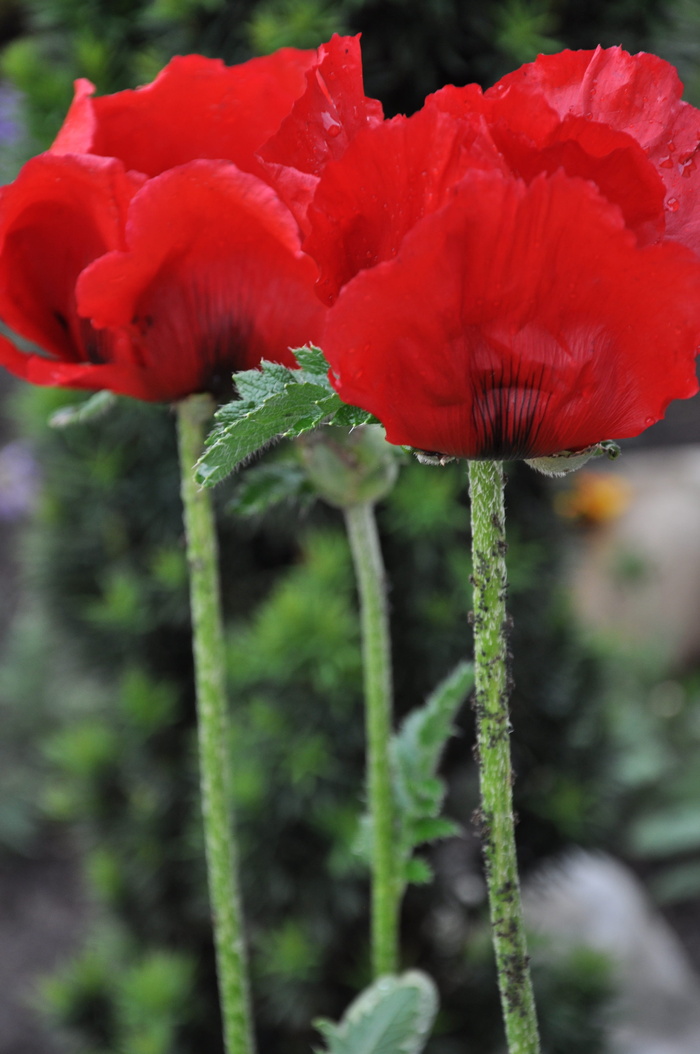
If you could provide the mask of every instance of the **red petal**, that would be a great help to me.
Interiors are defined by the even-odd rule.
[[[643,53],[633,56],[616,47],[588,52],[563,52],[558,55],[539,57],[536,61],[505,77],[486,94],[489,98],[504,97],[513,89],[533,95],[542,95],[561,117],[578,115],[626,133],[635,139],[655,165],[666,190],[666,230],[672,236],[700,253],[700,161],[697,156],[700,145],[700,111],[681,100],[682,86],[674,67],[656,56]]]
[[[391,442],[458,456],[507,458],[541,456],[635,434],[660,418],[671,399],[691,396],[697,389],[694,361],[700,337],[700,265],[692,253],[672,243],[641,248],[624,227],[618,210],[604,201],[589,183],[562,174],[537,178],[528,186],[499,174],[468,173],[447,206],[424,219],[406,236],[397,258],[360,274],[344,288],[328,316],[323,342],[341,397],[375,413],[384,424]]]
[[[490,89],[483,97],[473,84],[460,89],[449,86],[426,99],[426,107],[435,107],[456,117],[471,119],[476,112],[483,114],[494,143],[515,175],[530,181],[539,173],[552,173],[561,167],[568,175],[593,180],[605,197],[620,207],[628,225],[644,240],[656,241],[664,232],[664,186],[659,174],[645,152],[631,135],[585,118],[571,115],[560,116],[543,95],[537,95],[516,81],[503,90]]]
[[[260,166],[254,155],[260,146],[275,132],[299,95],[304,91],[306,70],[315,62],[316,52],[285,48],[270,55],[227,68],[222,61],[197,55],[175,56],[150,85],[94,99],[87,98],[92,85],[85,81],[77,81],[75,98],[64,125],[52,147],[52,153],[86,152],[120,158],[126,167],[153,176],[170,168],[198,158],[228,159],[247,171],[258,171]]]
[[[306,91],[297,101],[275,135],[265,144],[260,153],[278,191],[297,217],[302,222],[320,174],[330,160],[340,158],[356,134],[366,128],[380,124],[383,117],[382,104],[364,95],[359,35],[355,37],[334,37],[318,49],[318,63],[311,67],[306,74]]]
[[[135,362],[147,378],[151,399],[174,399],[230,381],[232,371],[257,366],[262,357],[292,365],[295,361],[288,349],[318,338],[323,311],[312,289],[316,273],[312,260],[300,253],[296,222],[266,184],[226,162],[196,161],[150,180],[132,202],[127,229],[128,251],[110,253],[97,261],[81,275],[78,290],[79,311],[97,325],[117,328],[129,337]]]
[[[358,135],[340,160],[329,164],[321,180],[309,212],[311,232],[303,247],[319,264],[320,276],[317,288],[322,299],[331,304],[341,286],[361,270],[395,256],[407,231],[424,215],[441,207],[452,186],[470,169],[480,167],[498,168],[502,161],[489,137],[482,132],[482,122],[478,115],[458,121],[435,108],[426,108],[409,118],[397,117]]]
[[[27,162],[14,183],[0,189],[0,316],[11,329],[68,362],[89,361],[92,355],[110,354],[102,338],[97,338],[85,321],[78,318],[75,302],[75,284],[80,271],[102,253],[122,246],[127,205],[142,181],[126,174],[118,161],[91,157],[60,157],[44,154]],[[0,361],[15,372],[21,372],[17,359],[2,353]],[[37,357],[36,368],[39,372],[52,368],[50,359]]]

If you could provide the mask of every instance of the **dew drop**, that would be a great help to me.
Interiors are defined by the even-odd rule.
[[[665,206],[668,210],[675,213],[679,207],[679,203],[678,199],[674,197],[671,197],[666,200]]]
[[[675,142],[673,140],[669,140],[667,143],[667,148],[669,152],[673,152],[676,148]]]
[[[689,178],[696,167],[694,157],[691,155],[680,162],[681,174],[684,178]]]
[[[670,156],[666,156],[659,161],[659,165],[664,168],[669,169],[673,167],[673,161]]]
[[[653,416],[647,416],[645,420],[645,427],[649,427],[657,422]]]
[[[327,131],[328,137],[335,139],[340,133],[342,127],[338,124],[333,124],[328,127]]]

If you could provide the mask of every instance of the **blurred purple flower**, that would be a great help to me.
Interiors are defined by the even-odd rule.
[[[17,520],[27,515],[35,506],[39,488],[39,473],[37,464],[27,444],[20,441],[13,441],[0,448],[0,520],[7,522]]]
[[[19,140],[22,134],[20,111],[20,105],[21,97],[19,92],[9,84],[0,84],[0,145],[13,145]]]

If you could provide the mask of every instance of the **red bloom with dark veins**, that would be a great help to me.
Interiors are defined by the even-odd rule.
[[[323,88],[343,133],[334,138],[346,139],[363,99],[358,41],[337,37],[316,51],[288,49],[229,68],[219,61],[195,55],[174,58],[151,85],[96,99],[89,81],[77,81],[74,102],[51,150],[27,163],[14,183],[0,190],[0,317],[14,331],[43,350],[25,354],[0,337],[0,365],[35,383],[110,390],[148,400],[176,400],[193,392],[225,388],[233,371],[256,366],[262,357],[293,366],[291,348],[319,338],[324,310],[313,290],[317,267],[301,250],[299,225],[273,186],[268,168],[256,154],[292,113],[313,82]]]
[[[700,140],[700,112],[679,101],[680,87],[672,67],[649,55],[631,56],[617,49],[541,57],[482,93],[478,86],[448,87],[428,98],[420,113],[359,131],[341,158],[327,163],[308,211],[309,233],[303,247],[319,262],[319,294],[330,307],[322,341],[340,397],[373,412],[385,425],[390,442],[466,458],[537,458],[585,448],[606,439],[633,436],[660,418],[671,400],[696,393],[695,358],[700,340],[700,215],[694,172],[684,155],[673,171],[659,151],[674,135],[677,152]],[[648,115],[654,131],[645,130],[641,114]]]

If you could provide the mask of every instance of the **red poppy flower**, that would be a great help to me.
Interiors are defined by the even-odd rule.
[[[362,84],[358,42],[337,37],[316,51],[287,50],[234,67],[196,55],[174,58],[150,86],[93,99],[90,82],[77,81],[74,101],[51,151],[27,163],[15,183],[0,190],[0,317],[14,331],[42,349],[25,354],[0,337],[0,364],[35,383],[109,389],[148,400],[178,399],[194,391],[217,390],[235,370],[256,366],[262,357],[294,365],[290,348],[318,338],[324,310],[314,292],[315,264],[301,252],[298,223],[270,184],[268,170],[255,155],[315,83],[342,123],[353,118],[345,99],[361,106]]]
[[[505,78],[485,94],[476,86],[446,88],[429,98],[420,113],[359,132],[341,158],[326,165],[308,212],[309,234],[303,246],[320,264],[319,292],[330,307],[322,341],[340,397],[373,412],[385,425],[390,442],[467,458],[538,458],[636,434],[661,417],[670,400],[697,392],[694,362],[700,338],[700,260],[695,252],[695,179],[665,169],[656,149],[669,129],[687,146],[691,125],[700,143],[700,112],[678,101],[678,90],[666,64],[649,56],[630,57],[617,48],[593,53],[552,55]],[[641,135],[639,116],[647,108],[656,127],[655,136]]]

